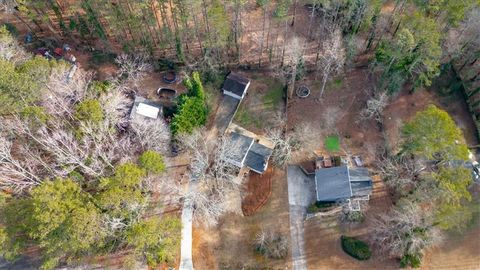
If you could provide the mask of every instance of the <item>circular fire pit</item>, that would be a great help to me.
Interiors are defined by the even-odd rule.
[[[305,98],[309,96],[310,94],[310,89],[306,86],[303,85],[303,86],[298,87],[296,91],[296,95],[301,98]]]
[[[177,75],[175,71],[168,71],[163,74],[163,80],[165,83],[172,84],[176,82],[177,80]]]

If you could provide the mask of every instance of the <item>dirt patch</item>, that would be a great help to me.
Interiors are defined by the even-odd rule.
[[[370,97],[370,91],[372,83],[368,75],[368,70],[364,69],[356,69],[347,72],[344,76],[335,79],[327,85],[326,89],[319,102],[317,99],[320,93],[321,86],[316,79],[314,75],[310,75],[296,85],[307,85],[311,90],[311,95],[306,98],[301,98],[294,96],[289,102],[288,109],[288,128],[291,130],[300,124],[306,122],[311,124],[319,133],[316,147],[320,152],[325,151],[324,138],[330,135],[339,135],[341,146],[341,150],[353,154],[361,154],[366,164],[371,163],[375,157],[375,152],[382,142],[382,135],[377,125],[373,120],[365,121],[361,121],[359,115],[361,111]]]
[[[469,270],[480,269],[480,226],[477,225],[476,227],[471,229],[466,233],[462,235],[452,235],[446,238],[442,246],[429,250],[425,256],[424,260],[420,269],[430,270],[437,269],[456,269]]]
[[[194,261],[194,267],[197,269],[214,269],[217,264],[216,261],[215,251],[213,247],[212,243],[218,241],[217,234],[214,233],[212,234],[200,228],[196,228],[194,225],[193,230],[193,244],[192,248]]]
[[[247,184],[246,185],[246,195],[242,201],[242,211],[245,216],[250,216],[254,213],[266,203],[271,194],[272,180],[273,172],[273,168],[270,166],[263,174],[259,174],[252,171],[250,171]]]
[[[268,260],[259,254],[255,252],[252,242],[256,234],[262,229],[272,229],[287,236],[289,235],[288,195],[286,177],[283,171],[274,169],[272,179],[272,193],[266,204],[252,215],[246,217],[236,214],[231,213],[224,216],[217,228],[202,229],[202,236],[199,240],[194,238],[194,250],[193,257],[195,269],[284,269],[289,265],[290,255],[287,255],[287,258],[278,260]],[[208,255],[202,254],[202,252],[212,252],[214,259],[211,259]],[[202,251],[207,248],[209,251]]]

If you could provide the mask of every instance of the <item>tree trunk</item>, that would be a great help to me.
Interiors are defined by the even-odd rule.
[[[292,20],[291,25],[293,28],[295,21],[296,15],[297,5],[297,1],[299,0],[294,0],[293,7],[294,5]]]
[[[258,62],[258,66],[259,68],[261,67],[261,63],[263,54],[263,47],[265,31],[266,13],[266,8],[267,7],[263,6],[263,16],[262,33],[261,42],[260,46],[260,50]]]

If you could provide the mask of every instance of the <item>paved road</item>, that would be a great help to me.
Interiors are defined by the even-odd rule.
[[[306,176],[298,166],[288,166],[287,170],[288,188],[289,199],[290,219],[291,247],[292,245],[292,266],[294,270],[307,270],[307,265],[305,249],[304,226],[304,221],[307,207],[312,203],[315,202],[315,185],[313,176]]]

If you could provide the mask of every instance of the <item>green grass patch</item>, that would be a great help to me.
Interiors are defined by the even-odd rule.
[[[239,123],[242,126],[248,129],[249,127],[262,128],[262,122],[260,118],[256,115],[255,115],[250,111],[242,106],[241,106],[237,112],[235,116],[235,121]]]
[[[325,145],[326,149],[330,152],[336,152],[340,150],[340,138],[336,135],[332,135],[325,138]]]
[[[284,93],[284,85],[278,80],[274,78],[266,76],[263,77],[258,79],[260,81],[266,84],[268,88],[267,92],[263,95],[262,99],[264,107],[268,109],[276,109],[281,103],[283,99]]]
[[[371,257],[372,253],[369,246],[364,242],[353,237],[343,236],[342,234],[341,239],[341,244],[342,248],[346,253],[355,258],[359,260],[367,260]]]
[[[274,109],[278,107],[278,106],[281,102],[283,98],[284,88],[282,84],[276,81],[271,84],[269,84],[269,89],[267,93],[263,96],[263,102],[265,107],[270,109]]]

